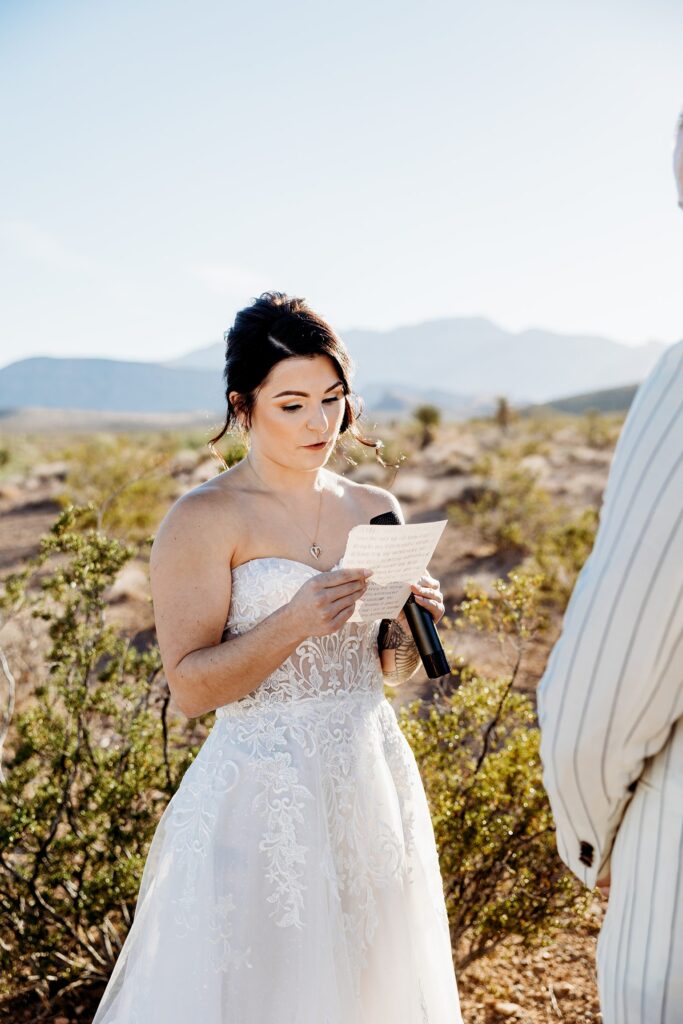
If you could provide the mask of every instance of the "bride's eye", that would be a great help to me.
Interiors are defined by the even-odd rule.
[[[301,408],[301,404],[292,405],[280,407],[285,411],[295,411]],[[342,396],[338,394],[337,396],[323,400],[325,402],[335,402],[340,400]]]

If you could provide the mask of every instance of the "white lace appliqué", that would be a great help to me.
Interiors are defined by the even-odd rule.
[[[423,1024],[460,1024],[448,924],[435,842],[424,790],[412,751],[386,698],[377,644],[378,622],[345,624],[335,634],[308,638],[250,694],[217,709],[215,724],[166,809],[150,850],[134,922],[116,966],[122,970],[104,995],[97,1024],[187,1023],[193,1006],[204,1024],[242,1021],[257,1024],[350,1024],[355,1020],[380,1021],[384,1005],[392,1018]],[[230,614],[224,635],[228,639],[253,627],[292,598],[317,569],[285,558],[255,559],[233,570]]]
[[[269,913],[278,927],[302,929],[316,924],[306,918],[306,879],[311,852],[303,837],[317,797],[302,781],[298,764],[301,758],[316,758],[329,839],[325,849],[315,851],[316,864],[330,884],[330,892],[339,902],[357,979],[378,925],[377,892],[393,882],[408,882],[414,825],[411,796],[417,773],[413,757],[384,694],[384,683],[376,645],[379,621],[372,624],[348,623],[334,634],[308,638],[249,695],[217,709],[217,723],[182,786],[173,813],[177,849],[187,856],[186,887],[178,899],[178,924],[190,930],[197,925],[192,912],[197,874],[214,825],[217,797],[228,793],[237,783],[237,766],[220,752],[238,747],[242,754],[240,784],[254,789],[251,807],[263,824],[259,846],[268,892]],[[233,570],[231,613],[224,637],[244,632],[291,598],[313,568],[284,559],[256,559]],[[374,761],[364,743],[381,752],[394,777],[402,827],[397,833],[395,823],[370,817],[357,789],[370,781]],[[221,964],[248,963],[249,950],[236,953],[231,946],[230,914],[234,897],[226,895],[216,927]],[[359,743],[361,731],[368,740]]]

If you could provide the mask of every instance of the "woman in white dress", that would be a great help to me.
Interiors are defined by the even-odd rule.
[[[325,468],[337,439],[347,431],[362,442],[351,405],[350,356],[332,328],[303,301],[272,291],[239,313],[227,337],[225,375],[228,410],[224,429],[238,425],[248,433],[248,457],[176,501],[155,536],[150,566],[157,634],[168,684],[177,707],[190,718],[216,709],[215,724],[160,820],[145,863],[134,920],[92,1024],[458,1024],[461,1020],[438,858],[429,811],[415,759],[384,693],[385,677],[396,685],[413,674],[420,660],[402,612],[397,622],[348,623],[367,582],[365,567],[339,569],[349,529],[391,509],[404,521],[396,498],[381,488],[353,482]],[[437,622],[445,610],[439,584],[428,572],[412,589]]]

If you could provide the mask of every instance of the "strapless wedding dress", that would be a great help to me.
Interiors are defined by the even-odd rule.
[[[379,619],[371,624],[347,623],[334,634],[308,638],[249,695],[217,709],[215,724],[161,818],[146,859],[134,920],[92,1024],[461,1024],[441,877],[430,815],[416,761],[385,695],[377,645]],[[245,562],[232,571],[232,596],[225,638],[245,632],[288,601],[318,569],[280,556]]]

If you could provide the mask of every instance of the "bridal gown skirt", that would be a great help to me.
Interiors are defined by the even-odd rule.
[[[438,856],[428,806],[414,756],[385,697],[376,643],[379,624],[346,624],[337,634],[309,638],[253,694],[218,709],[214,726],[160,820],[144,867],[134,920],[95,1017],[96,1024],[461,1024]],[[275,557],[250,561],[233,570],[233,592],[226,636],[244,631],[291,597],[315,568]]]

